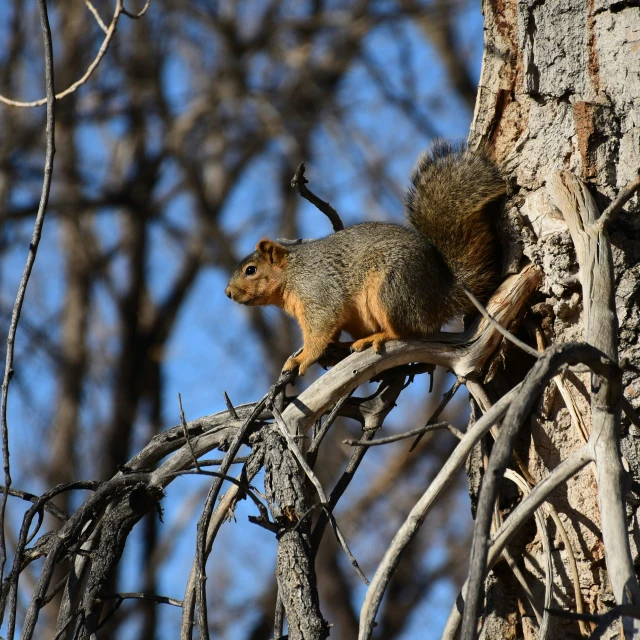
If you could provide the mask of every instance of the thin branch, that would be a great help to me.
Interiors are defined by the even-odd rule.
[[[337,212],[333,209],[329,203],[324,201],[319,198],[305,186],[308,182],[304,176],[305,170],[305,164],[303,161],[298,167],[291,181],[291,187],[296,188],[299,194],[310,202],[329,218],[335,232],[343,230],[344,226]]]
[[[312,468],[314,465],[319,447],[330,428],[333,424],[345,402],[351,397],[353,391],[351,391],[338,400],[327,417],[325,419],[320,429],[311,443],[307,452],[307,458]]]
[[[44,505],[44,510],[49,513],[57,519],[63,522],[67,520],[69,516],[54,504],[47,501]],[[21,498],[21,499],[35,504],[40,498],[40,497],[25,491],[10,488],[8,492],[10,496]],[[4,486],[0,485],[0,493],[4,493],[6,489]]]
[[[260,513],[260,522],[266,524],[274,524],[269,522],[268,510],[256,494],[254,490],[247,484],[231,476],[221,473],[213,471],[199,469],[195,470],[189,469],[174,472],[168,475],[175,477],[186,475],[204,475],[222,479],[231,483],[237,486],[247,495],[248,495],[257,507]],[[270,527],[266,527],[273,531],[277,528]]]
[[[131,19],[138,19],[144,16],[150,6],[151,0],[146,0],[146,2],[142,9],[138,13],[134,13],[130,12],[123,6],[122,13]]]
[[[105,34],[108,32],[108,28],[103,21],[100,16],[97,10],[90,0],[85,0],[85,4],[94,17],[96,21],[102,30]]]
[[[640,620],[640,608],[635,604],[624,604],[616,606],[607,612],[599,615],[580,613],[575,613],[554,609],[549,610],[550,615],[583,622],[592,622],[597,623],[597,627],[593,631],[590,636],[590,640],[599,640],[614,621],[623,616],[631,617]]]
[[[95,599],[97,603],[113,599],[121,600],[122,601],[126,599],[135,599],[149,601],[158,604],[168,604],[172,606],[179,607],[183,607],[183,601],[177,599],[159,595],[136,592],[126,592],[122,593],[103,595]]]
[[[404,388],[404,374],[399,376],[390,376],[381,382],[373,395],[368,398],[362,399],[358,398],[354,399],[363,418],[364,439],[373,438],[375,434],[382,426],[388,414],[392,410],[399,395]],[[358,468],[369,449],[365,447],[355,447],[346,468],[330,493],[328,509],[333,510],[353,479]],[[313,550],[317,553],[328,519],[325,510],[319,517],[313,530],[311,538]]]
[[[5,486],[7,490],[3,493],[0,508],[0,584],[3,580],[6,559],[5,520],[8,494],[11,484],[7,415],[7,407],[9,386],[13,373],[14,348],[18,325],[27,287],[40,241],[50,191],[55,151],[55,101],[53,56],[51,34],[46,4],[46,0],[38,0],[45,59],[45,75],[47,114],[46,119],[46,153],[42,191],[27,259],[14,304],[8,336],[4,377],[2,385],[1,414],[2,445]]]
[[[197,582],[200,569],[200,565],[196,556],[193,561],[187,584],[185,588],[185,592],[180,633],[180,640],[191,640],[194,626],[194,610],[197,599]],[[226,518],[241,490],[238,486],[233,485],[229,489],[222,497],[209,521],[205,541],[205,549],[208,554],[221,525]]]
[[[106,53],[115,32],[119,18],[123,11],[122,0],[116,0],[116,6],[113,17],[101,46],[96,56],[82,77],[67,88],[55,96],[55,99],[61,99],[74,92],[89,79],[102,60]],[[48,103],[48,98],[44,98],[29,102],[17,101],[0,95],[0,101],[8,105],[17,107],[26,108],[38,107]]]
[[[626,397],[622,394],[620,398],[622,410],[629,419],[636,427],[640,428],[640,418],[634,408]]]
[[[522,500],[500,527],[491,541],[487,557],[487,571],[491,569],[498,560],[506,546],[513,537],[555,489],[562,485],[593,460],[593,456],[588,445],[584,445],[573,453],[556,467],[549,475],[532,489],[530,494]],[[466,607],[465,602],[468,592],[468,579],[450,612],[441,640],[452,640],[458,637],[458,628],[462,619],[462,614]]]
[[[462,383],[461,379],[457,377],[449,391],[444,394],[440,403],[428,420],[425,426],[434,424],[458,390]],[[422,439],[425,434],[420,434],[412,444],[408,452],[413,452]]]
[[[540,627],[538,636],[539,640],[544,640],[547,638],[549,621],[548,610],[551,606],[552,602],[553,574],[553,564],[551,552],[551,547],[543,512],[539,509],[535,511],[535,516],[546,562],[545,577],[545,591],[544,612]],[[522,492],[525,497],[531,494],[531,488],[524,478],[509,468],[505,473],[505,477],[515,483]]]
[[[192,457],[193,462],[195,467],[198,472],[200,471],[200,467],[191,442],[189,435],[180,393],[178,393],[179,404],[181,421],[183,428],[186,441]]]
[[[292,436],[278,409],[274,406],[272,410],[276,424],[280,433],[285,439],[290,449],[305,473],[316,489],[321,503],[326,505],[327,499],[324,490],[320,482],[309,466]]]
[[[495,320],[487,310],[474,295],[472,292],[465,287],[465,293],[474,305],[496,330],[508,340],[530,355],[537,359],[541,357],[540,353],[519,339],[505,328],[496,320]]]
[[[352,446],[365,447],[381,445],[391,443],[408,438],[434,430],[447,429],[460,440],[464,437],[463,433],[447,422],[443,422],[424,426],[410,431],[379,439],[366,441],[366,440],[345,439],[342,443]]]
[[[200,467],[213,466],[217,466],[222,464],[224,460],[223,458],[218,458],[214,459],[202,459],[198,460],[198,464]],[[243,464],[248,460],[248,456],[237,456],[232,462],[232,464]],[[196,468],[194,463],[194,465],[187,468]]]
[[[449,457],[426,491],[413,508],[398,531],[380,563],[365,597],[360,616],[359,640],[369,640],[373,632],[376,615],[386,588],[397,566],[403,552],[417,533],[440,494],[454,479],[456,474],[477,442],[489,431],[494,423],[502,417],[521,390],[521,385],[518,385],[504,396],[471,427]]]
[[[577,612],[582,614],[584,607],[577,564],[572,544],[569,538],[565,527],[554,506],[550,502],[546,503],[547,509],[563,541],[571,574]],[[564,376],[561,374],[554,377],[555,386],[560,392],[578,433],[582,438],[585,444],[588,440],[588,434],[581,415],[578,411],[564,381]],[[534,329],[538,350],[542,352],[546,349],[545,339],[540,326],[536,322]],[[581,635],[586,637],[591,634],[584,621],[579,621]],[[536,484],[527,472],[525,477],[532,485]]]
[[[205,568],[207,555],[207,547],[206,542],[209,525],[220,489],[224,480],[220,477],[216,477],[209,492],[200,518],[197,525],[196,554],[197,571],[196,580],[196,603],[198,607],[198,627],[201,640],[209,640],[208,620],[206,598],[206,572]],[[257,403],[249,416],[237,432],[227,451],[219,470],[219,474],[226,474],[254,422],[258,417],[267,403],[270,394],[267,394]]]
[[[229,412],[234,419],[238,419],[237,413],[226,391],[223,391],[224,399],[225,399],[225,403]]]
[[[617,216],[628,201],[640,187],[640,176],[638,176],[624,189],[620,192],[618,196],[605,210],[595,224],[595,225],[600,232],[606,229]]]

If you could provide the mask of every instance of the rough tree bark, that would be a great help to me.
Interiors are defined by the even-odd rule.
[[[470,142],[489,144],[504,167],[511,188],[505,214],[509,233],[506,239],[505,268],[514,271],[522,253],[542,268],[544,279],[529,330],[542,348],[545,344],[586,340],[575,250],[565,222],[549,200],[544,184],[554,172],[567,169],[587,183],[601,211],[637,175],[640,165],[640,13],[636,2],[554,0],[550,2],[503,0],[483,1],[485,20],[485,53]],[[552,495],[552,503],[559,513],[575,556],[585,612],[597,613],[616,605],[605,566],[597,485],[591,464]],[[567,376],[559,385],[550,385],[530,421],[530,432],[520,440],[518,451],[536,482],[585,441],[579,427],[590,433],[589,377]],[[619,325],[619,357],[638,364],[640,261],[640,209],[636,195],[610,228],[615,274],[615,304]],[[534,638],[534,616],[512,575],[498,566],[488,579],[483,638]],[[553,527],[554,600],[551,606],[577,610],[566,545]],[[535,593],[542,593],[545,562],[540,539],[533,527],[523,532],[512,550],[528,574],[539,579],[529,585]],[[640,475],[640,432],[623,418],[621,450],[635,481]],[[635,566],[639,562],[638,493],[626,491],[629,540]],[[491,384],[495,398],[522,373],[522,358],[506,356],[506,368]],[[553,617],[548,637],[579,637],[589,630],[575,622]],[[636,374],[626,373],[623,379],[624,393],[636,408],[640,405],[640,381]],[[613,625],[605,637],[616,638],[620,628]]]

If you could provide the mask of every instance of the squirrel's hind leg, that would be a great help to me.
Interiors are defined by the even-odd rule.
[[[356,341],[351,346],[351,351],[360,352],[372,345],[375,353],[380,353],[383,344],[392,340],[398,339],[399,337],[395,332],[389,329],[384,330],[376,333]]]

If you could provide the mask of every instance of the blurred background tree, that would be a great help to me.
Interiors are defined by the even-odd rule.
[[[188,420],[224,408],[223,388],[236,404],[262,396],[300,340],[296,327],[278,311],[236,306],[223,296],[228,273],[261,237],[318,237],[331,231],[328,221],[289,187],[296,166],[305,159],[312,188],[338,210],[346,224],[367,220],[401,220],[403,196],[412,164],[433,137],[466,138],[474,104],[482,50],[482,18],[474,0],[341,0],[277,1],[154,0],[138,21],[121,17],[106,57],[88,82],[58,102],[54,179],[41,248],[29,288],[18,336],[9,418],[14,486],[37,494],[58,483],[109,477],[156,433],[179,422],[177,392],[181,392]],[[465,574],[471,522],[463,477],[436,510],[401,563],[378,617],[380,638],[437,638]],[[411,455],[406,442],[372,451],[336,514],[365,572],[370,575],[401,520],[452,449],[454,439],[445,433],[426,436]],[[275,547],[266,532],[248,523],[242,504],[235,523],[226,524],[210,560],[210,622],[217,638],[267,640],[273,633]],[[24,109],[0,105],[1,320],[7,325],[40,197],[44,151],[44,108]],[[193,553],[196,520],[209,483],[191,476],[172,483],[163,502],[163,522],[150,513],[131,534],[113,591],[146,591],[181,598]],[[43,59],[36,1],[2,0],[0,31],[0,94],[31,101],[43,97]],[[56,90],[61,91],[83,75],[105,35],[87,2],[60,0],[48,4],[53,34]],[[322,612],[333,625],[331,638],[355,639],[363,588],[333,540],[326,536],[317,562]],[[104,637],[165,640],[178,637],[180,610],[133,600],[121,606]],[[433,411],[449,381],[441,374],[429,395],[427,380],[414,384],[386,428],[410,429]],[[346,421],[333,432],[316,467],[323,481],[330,482],[342,469],[349,453],[341,439],[358,431]],[[92,5],[107,27],[117,2],[98,0]],[[42,637],[52,637],[56,618],[43,609]],[[18,524],[24,508],[11,500],[7,522]],[[56,504],[71,511],[83,497],[66,494]],[[467,410],[459,400],[448,408],[450,418]],[[142,10],[143,2],[130,0],[129,12]]]

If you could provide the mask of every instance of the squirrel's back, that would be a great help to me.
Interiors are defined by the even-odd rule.
[[[456,145],[445,142],[436,142],[430,152],[425,152],[419,159],[412,176],[412,185],[406,197],[407,216],[410,222],[429,243],[436,247],[454,276],[478,298],[484,298],[497,286],[498,272],[497,256],[498,252],[492,216],[495,212],[491,205],[505,193],[505,183],[496,164],[483,150],[470,150],[464,145]],[[465,308],[473,308],[467,300],[459,302]]]

